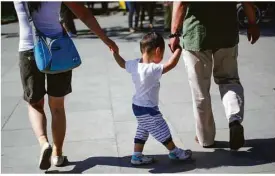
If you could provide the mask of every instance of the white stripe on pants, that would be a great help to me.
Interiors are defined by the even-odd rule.
[[[158,141],[162,143],[166,141],[171,136],[169,128],[165,120],[163,119],[162,114],[159,114],[152,116],[148,114],[144,114],[146,115],[138,116],[136,117],[138,122],[138,125],[136,134],[135,138],[138,139],[145,141],[148,139],[149,134],[150,134]]]
[[[213,67],[213,74],[215,83],[218,84],[227,119],[228,119],[229,123],[235,120],[242,122],[243,118],[244,108],[244,101],[243,88],[239,80],[237,63],[238,49],[238,44],[234,47],[230,48],[223,48],[213,52],[212,50],[200,51],[191,51],[183,50],[183,57],[188,75],[188,77],[192,95],[193,107],[194,114],[196,122],[196,132],[200,145],[205,146],[213,144],[216,133],[211,104],[211,99],[209,91],[210,90],[211,76]],[[212,63],[213,63],[214,61],[214,67]]]

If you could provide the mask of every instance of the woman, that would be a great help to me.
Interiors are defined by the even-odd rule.
[[[41,154],[39,164],[39,168],[46,171],[51,165],[51,157],[52,159],[52,163],[56,166],[61,166],[64,162],[66,158],[62,154],[63,140],[64,142],[66,127],[66,118],[64,106],[64,96],[72,92],[71,85],[72,71],[58,74],[45,74],[39,71],[35,63],[33,49],[34,46],[32,28],[28,20],[28,14],[24,5],[28,4],[28,8],[37,29],[49,38],[54,36],[63,35],[63,30],[59,20],[61,2],[55,2],[14,2],[15,8],[19,19],[20,35],[19,49],[20,63],[19,61],[21,78],[24,91],[24,100],[28,102],[28,107],[29,117],[32,127],[41,147]],[[93,31],[104,43],[112,49],[118,51],[118,48],[115,43],[106,36],[92,13],[81,4],[76,2],[64,2],[67,7]],[[53,147],[49,144],[46,130],[47,122],[44,110],[44,95],[48,93],[49,105],[52,117],[52,127]],[[47,91],[45,88],[45,77],[47,77]]]

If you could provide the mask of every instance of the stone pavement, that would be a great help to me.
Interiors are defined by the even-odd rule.
[[[253,46],[248,43],[245,35],[240,35],[239,54],[238,60],[240,77],[245,90],[245,119],[243,123],[245,129],[246,145],[237,153],[230,152],[228,148],[229,131],[227,122],[220,98],[217,85],[213,82],[211,87],[212,103],[217,129],[216,139],[219,145],[212,149],[204,149],[194,142],[195,133],[190,90],[183,60],[181,60],[176,68],[162,78],[160,96],[160,108],[170,127],[176,144],[180,147],[192,149],[194,161],[185,163],[171,163],[167,156],[167,152],[163,146],[150,137],[143,153],[156,156],[157,163],[149,166],[133,167],[128,163],[133,150],[133,140],[137,124],[131,109],[131,100],[134,88],[129,74],[118,67],[109,50],[100,40],[87,33],[87,28],[77,19],[76,25],[81,35],[74,40],[84,63],[73,72],[73,93],[66,97],[67,123],[67,133],[64,145],[64,154],[68,156],[70,162],[68,166],[61,168],[51,167],[49,173],[275,173],[275,77],[275,58],[275,37],[274,33],[263,34],[259,41]],[[2,173],[44,173],[37,168],[40,150],[29,122],[26,103],[22,99],[22,92],[18,64],[18,23],[2,25],[1,44],[1,133],[1,151],[1,167]],[[108,35],[117,42],[122,56],[127,59],[132,59],[140,56],[139,41],[143,33],[129,34],[126,29],[127,25],[127,17],[119,13],[109,17],[98,17],[99,22],[106,30]],[[48,132],[51,142],[51,118],[49,109],[46,101],[46,114],[48,118]],[[171,53],[167,48],[165,58],[169,57]]]

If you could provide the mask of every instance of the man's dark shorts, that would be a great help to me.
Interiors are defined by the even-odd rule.
[[[68,94],[72,92],[71,84],[72,76],[72,71],[56,74],[45,74],[39,71],[37,67],[35,62],[33,50],[27,50],[29,51],[25,51],[19,52],[20,61],[19,62],[20,71],[21,79],[23,87],[24,94],[23,96],[24,100],[32,104],[38,102],[43,98],[46,93],[51,96],[56,97],[63,97]],[[46,92],[45,85],[45,77],[47,77],[47,90]]]

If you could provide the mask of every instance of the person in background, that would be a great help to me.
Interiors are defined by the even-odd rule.
[[[163,3],[164,11],[164,30],[165,32],[169,32],[171,28],[172,15],[173,3],[172,1],[166,1]]]
[[[140,27],[142,30],[143,26],[143,22],[145,19],[145,12],[146,10],[149,17],[149,28],[151,28],[152,30],[153,26],[154,14],[154,9],[156,6],[156,2],[146,1],[148,2],[140,2],[141,16],[141,20],[140,20],[141,22]]]
[[[125,1],[119,1],[119,8],[123,13],[123,15],[126,15],[128,9],[127,9]]]
[[[140,10],[140,3],[142,2],[126,1],[126,5],[129,11],[128,18],[128,23],[129,31],[131,32],[135,32],[137,30],[138,26]],[[134,29],[133,27],[133,16],[135,16],[135,20]]]
[[[60,16],[60,21],[62,25],[67,32],[70,37],[75,37],[77,36],[77,32],[74,21],[74,15],[67,6],[63,3],[62,2]]]

